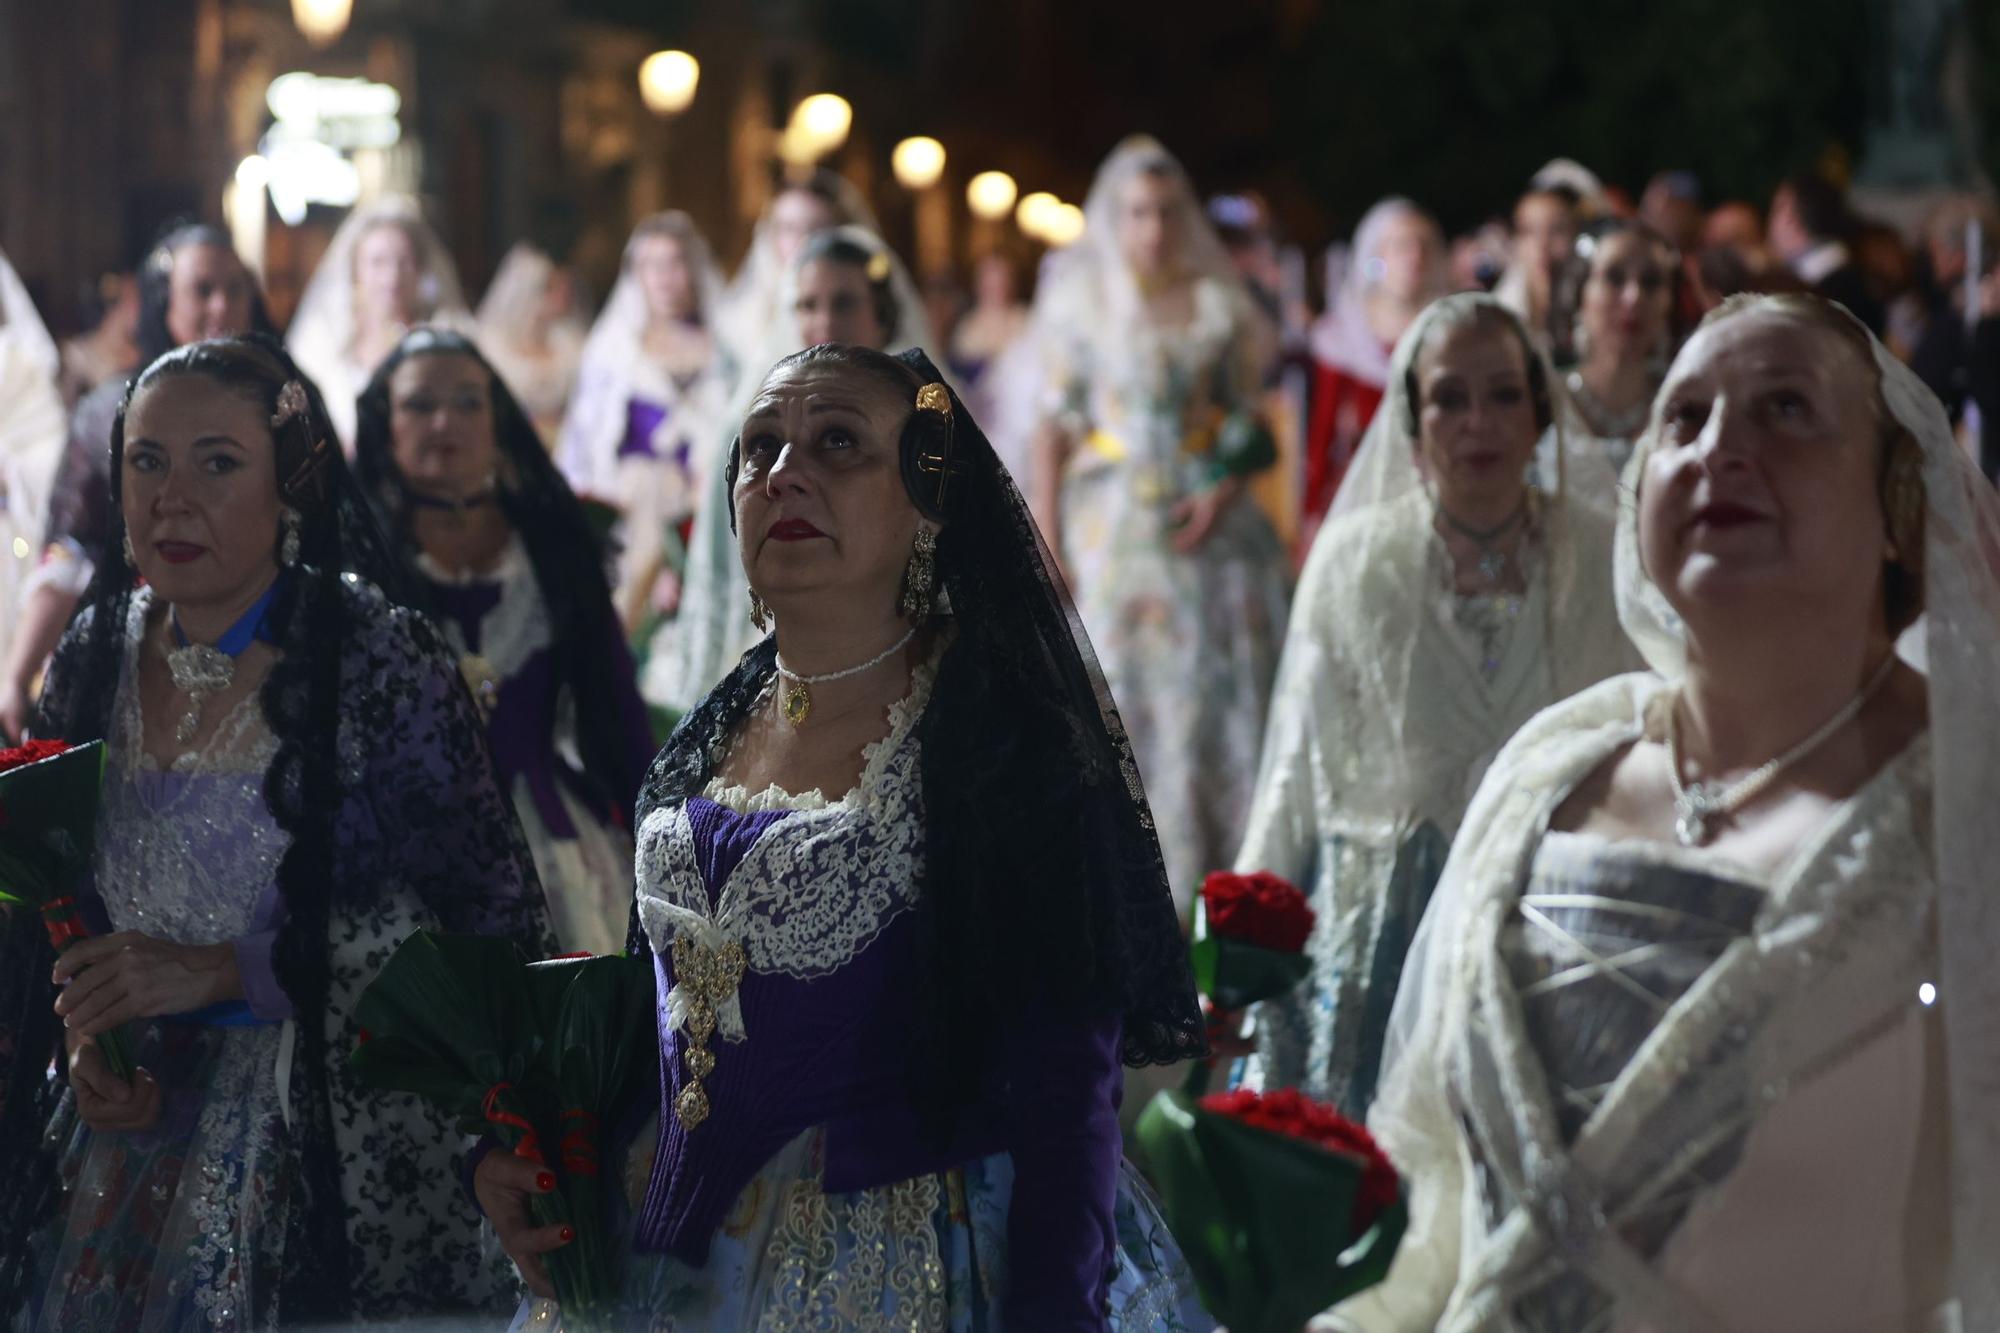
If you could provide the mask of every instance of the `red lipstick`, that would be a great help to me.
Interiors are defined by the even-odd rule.
[[[190,543],[167,541],[155,543],[155,550],[166,563],[177,565],[189,563],[206,553],[206,548]]]
[[[823,533],[806,520],[793,518],[779,520],[768,530],[767,537],[772,540],[792,542],[825,537]]]

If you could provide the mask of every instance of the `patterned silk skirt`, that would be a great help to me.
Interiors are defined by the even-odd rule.
[[[950,1171],[860,1191],[830,1195],[822,1189],[822,1134],[810,1130],[779,1151],[746,1186],[714,1237],[706,1266],[694,1267],[677,1258],[631,1251],[632,1210],[645,1191],[657,1129],[649,1125],[628,1155],[615,1226],[625,1248],[619,1333],[726,1333],[781,1330],[1001,1333],[1007,1277],[1006,1229],[1013,1171],[1008,1155],[991,1156]],[[1201,1308],[1192,1278],[1148,1188],[1129,1167],[1124,1170],[1116,1205],[1117,1271],[1111,1285],[1109,1327],[1117,1333],[1210,1333],[1216,1324]],[[536,1299],[523,1306],[512,1327],[518,1333],[555,1333],[564,1323],[554,1302]]]

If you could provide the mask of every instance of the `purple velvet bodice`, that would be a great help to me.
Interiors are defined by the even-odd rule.
[[[806,978],[749,969],[739,987],[744,1040],[711,1039],[715,1068],[703,1081],[712,1113],[690,1132],[672,1109],[686,1078],[682,1033],[670,1027],[665,999],[676,980],[670,953],[656,953],[661,1051],[660,1141],[638,1225],[638,1247],[702,1265],[716,1230],[755,1172],[797,1134],[816,1127],[824,1130],[824,1188],[835,1193],[882,1186],[1006,1151],[1014,1158],[1015,1180],[1009,1219],[1009,1326],[1043,1329],[1098,1328],[1116,1243],[1112,1219],[1122,1145],[1116,1117],[1122,1086],[1117,1022],[1047,1021],[1028,1015],[1004,1032],[981,1094],[945,1144],[927,1135],[912,1102],[908,1053],[914,1010],[914,949],[920,914],[906,909],[849,960],[828,975]],[[794,835],[791,809],[741,813],[694,796],[684,806],[695,863],[714,911],[726,885],[761,839]]]

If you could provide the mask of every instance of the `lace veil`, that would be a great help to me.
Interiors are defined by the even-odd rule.
[[[373,367],[356,367],[351,364],[356,325],[354,261],[360,240],[378,224],[399,224],[416,244],[420,273],[412,324],[439,323],[470,329],[472,321],[454,262],[414,198],[392,194],[355,209],[340,225],[304,290],[287,331],[286,344],[301,370],[323,390],[335,430],[343,442],[352,442],[355,422],[354,400]]]
[[[755,227],[749,247],[736,274],[729,283],[718,310],[717,328],[726,346],[760,379],[771,363],[757,359],[774,325],[787,325],[789,306],[782,296],[791,265],[780,258],[776,245],[774,212],[768,207]],[[836,226],[855,226],[873,234],[880,228],[876,217],[859,190],[845,178],[830,170],[816,169],[806,182],[781,182],[772,202],[791,189],[804,188],[823,198],[833,210]]]
[[[2000,946],[2000,898],[1994,894],[1994,866],[2000,866],[2000,822],[1993,818],[1993,793],[2000,790],[2000,504],[1991,486],[1959,447],[1937,397],[1879,341],[1868,335],[1888,409],[1921,447],[1925,496],[1924,615],[1905,637],[1906,652],[1914,639],[1927,663],[1940,959],[1938,993],[1947,1053],[1953,1198],[1953,1287],[1964,1329],[2000,1328],[2000,1270],[1991,1261],[2000,1251],[2000,1172],[2000,974],[1991,963]],[[1671,683],[1686,674],[1683,624],[1645,572],[1639,558],[1636,493],[1629,486],[1621,496],[1614,571],[1620,620],[1652,669]],[[1406,985],[1397,998],[1385,1055],[1384,1091],[1376,1112],[1395,1122],[1402,1102],[1426,1099],[1436,1044],[1449,1038],[1435,985]],[[1475,877],[1456,852],[1411,952],[1408,977],[1452,965],[1450,943],[1463,922],[1465,884]],[[1519,771],[1530,776],[1562,761],[1559,721],[1531,723],[1511,747]],[[1491,816],[1495,794],[1483,792],[1466,823],[1469,831]],[[1628,476],[1637,477],[1652,446],[1652,429],[1641,436]]]
[[[681,607],[665,652],[648,670],[647,696],[680,713],[692,708],[728,671],[745,650],[760,637],[748,620],[748,587],[733,531],[731,502],[724,468],[714,467],[705,483],[691,533]],[[744,364],[732,403],[723,418],[723,430],[732,437],[772,365],[800,348],[801,340],[793,314],[801,263],[796,261],[785,277],[772,321],[762,332],[757,351]],[[921,295],[902,261],[880,237],[860,226],[841,226],[830,232],[868,253],[885,258],[891,268],[887,283],[897,314],[885,351],[893,353],[936,346]]]
[[[1205,1048],[1186,952],[1129,741],[1068,591],[1016,487],[954,392],[948,454],[955,468],[936,555],[938,578],[957,631],[939,663],[929,706],[920,724],[925,859],[912,1065],[919,1102],[948,1116],[972,1096],[999,1033],[1041,1015],[1054,1022],[1120,1016],[1124,1058],[1128,1064],[1171,1063]],[[759,644],[685,719],[659,757],[640,799],[640,813],[702,791],[731,731],[755,704],[774,670],[775,639]],[[886,360],[862,349],[830,347],[798,353],[904,381],[913,399],[919,386],[945,381],[921,350]],[[635,912],[631,947],[644,947]]]
[[[650,317],[644,293],[631,268],[635,247],[648,235],[666,235],[678,241],[694,282],[696,320],[712,328],[723,304],[723,278],[709,245],[691,218],[679,211],[667,211],[643,219],[626,243],[619,275],[584,344],[574,393],[556,449],[557,460],[574,485],[587,492],[609,489],[616,479],[605,474],[605,461],[613,458],[627,425],[626,408],[643,356],[641,343]],[[725,356],[719,340],[714,355]]]

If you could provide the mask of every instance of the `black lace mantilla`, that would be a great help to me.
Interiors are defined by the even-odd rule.
[[[277,976],[300,1018],[291,1092],[299,1190],[284,1245],[285,1277],[277,1299],[288,1324],[452,1310],[455,1287],[478,1289],[477,1222],[462,1199],[422,1256],[430,1275],[387,1289],[377,1265],[384,1229],[370,1223],[370,1210],[421,1207],[421,1201],[382,1185],[410,1163],[453,1142],[451,1128],[402,1095],[365,1092],[348,1082],[344,1063],[355,1038],[350,1011],[354,997],[412,923],[512,937],[539,955],[555,950],[539,883],[510,803],[495,781],[480,717],[437,630],[415,613],[392,606],[373,582],[399,576],[336,449],[330,450],[313,494],[294,497],[303,515],[301,564],[283,576],[271,621],[283,651],[260,691],[263,716],[280,745],[263,784],[271,816],[291,839],[276,875],[286,914],[273,955]],[[0,958],[0,1180],[0,1308],[16,1309],[33,1282],[30,1240],[62,1205],[50,1131],[67,1108],[66,1083],[44,1076],[61,1044],[49,978],[53,957],[37,916],[6,912]],[[123,411],[112,435],[112,533],[87,606],[58,648],[35,732],[77,743],[106,737],[122,667],[135,572],[124,558],[118,497]],[[242,338],[171,354],[204,353],[186,372],[234,376],[271,400],[297,370],[273,341]],[[332,439],[317,392],[309,388],[308,430]]]
[[[984,436],[954,394],[950,446],[957,477],[935,558],[956,631],[940,662],[932,697],[918,728],[926,821],[913,1076],[920,1100],[947,1120],[979,1086],[994,1032],[1024,1012],[1121,1017],[1123,1061],[1132,1066],[1175,1062],[1207,1053],[1188,955],[1130,746],[1070,597],[1015,485]],[[684,719],[653,766],[640,800],[639,815],[697,793],[707,784],[726,740],[753,706],[774,671],[775,639],[766,639]],[[911,392],[944,378],[920,351],[893,358],[849,348],[819,348],[802,355],[894,377]],[[634,916],[630,948],[647,948]]]

